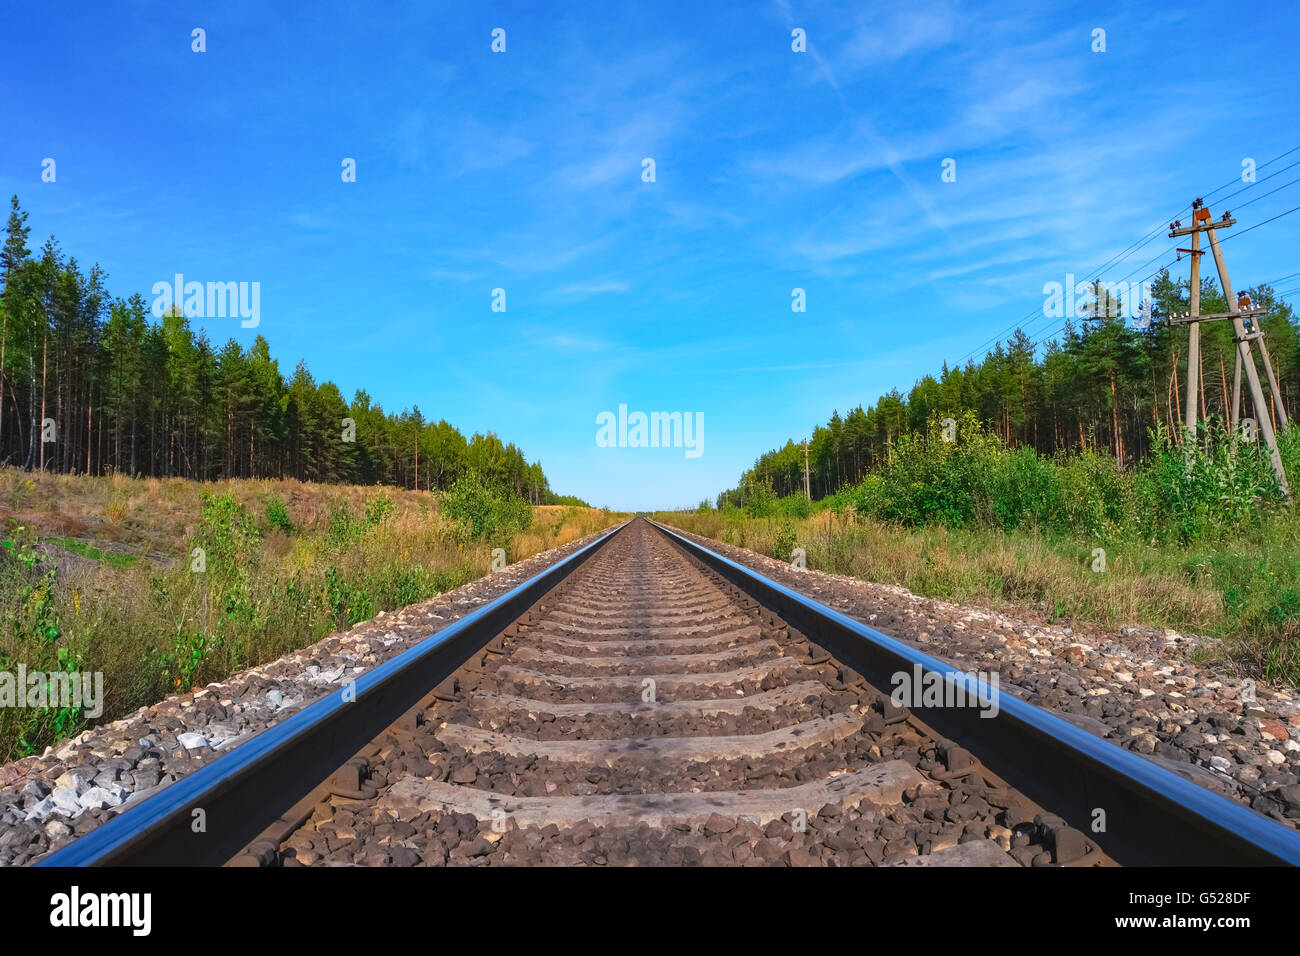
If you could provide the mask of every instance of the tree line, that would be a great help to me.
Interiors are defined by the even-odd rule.
[[[1141,328],[1123,319],[1103,284],[1094,283],[1084,319],[1065,322],[1061,336],[1040,349],[1021,328],[977,361],[922,377],[906,396],[895,388],[865,409],[860,405],[842,416],[837,409],[826,424],[817,426],[808,441],[807,455],[812,498],[819,499],[861,479],[888,458],[891,448],[902,434],[924,430],[931,417],[972,412],[1010,447],[1028,446],[1049,455],[1086,449],[1111,453],[1121,466],[1141,462],[1149,454],[1155,425],[1180,440],[1187,375],[1188,325],[1172,325],[1164,319],[1190,310],[1190,281],[1172,279],[1165,268],[1151,286],[1152,322]],[[1268,314],[1256,320],[1265,336],[1283,404],[1292,419],[1300,409],[1300,332],[1293,309],[1265,283],[1247,290],[1253,306],[1266,308]],[[1201,322],[1199,420],[1204,423],[1228,421],[1235,354],[1235,334],[1230,321]],[[743,504],[747,486],[768,481],[778,496],[804,493],[805,447],[793,439],[761,455],[734,488],[719,494],[716,505]],[[1228,303],[1212,278],[1202,278],[1200,314],[1229,312]],[[1257,414],[1244,387],[1242,416]],[[1261,368],[1260,380],[1273,417],[1269,384]]]
[[[578,498],[554,495],[541,466],[491,432],[467,438],[447,421],[427,419],[417,406],[397,414],[387,412],[362,389],[347,402],[333,382],[317,382],[301,361],[287,379],[260,334],[246,350],[233,338],[218,348],[175,305],[155,321],[142,295],[113,299],[98,265],[85,270],[50,237],[33,255],[26,213],[13,196],[0,257],[0,463],[68,473],[172,476],[199,480],[290,477],[308,481],[390,485],[427,490],[447,489],[463,475],[537,503],[581,504]]]

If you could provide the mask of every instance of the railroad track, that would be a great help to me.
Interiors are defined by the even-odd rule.
[[[1300,836],[985,685],[980,695],[901,708],[888,696],[898,673],[941,674],[943,665],[639,518],[386,664],[45,859],[44,864],[169,863],[320,865],[1026,865],[1105,866],[1117,862],[1294,863],[1300,860]],[[1089,827],[1100,807],[1107,828]]]

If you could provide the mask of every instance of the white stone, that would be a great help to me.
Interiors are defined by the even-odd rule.
[[[101,787],[94,787],[82,794],[80,798],[81,806],[87,809],[104,809],[121,805],[122,799],[113,792]]]
[[[179,744],[187,750],[195,750],[209,745],[208,739],[204,735],[194,732],[187,732],[178,735],[177,739]]]
[[[55,786],[70,789],[79,795],[85,792],[90,786],[85,777],[81,775],[75,774],[71,771],[66,771],[55,780]]]
[[[1276,750],[1270,750],[1266,752],[1265,757],[1269,762],[1275,765],[1283,764],[1286,760],[1284,754]]]
[[[26,820],[41,820],[55,811],[56,807],[51,797],[47,797],[34,805],[26,811]]]
[[[78,793],[72,787],[56,787],[49,798],[53,801],[55,808],[71,813],[76,813],[82,809]]]

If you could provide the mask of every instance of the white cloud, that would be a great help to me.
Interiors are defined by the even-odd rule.
[[[557,294],[577,298],[582,298],[609,293],[619,293],[627,291],[629,287],[626,282],[615,280],[605,279],[574,283],[557,290]]]

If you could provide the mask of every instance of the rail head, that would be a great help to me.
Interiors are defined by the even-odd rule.
[[[1078,727],[995,686],[971,683],[970,675],[707,548],[664,525],[651,521],[654,527],[846,663],[885,694],[901,674],[931,675],[954,692],[947,700],[966,700],[972,687],[993,697],[997,709],[972,706],[910,706],[919,718],[973,752],[992,771],[1084,833],[1093,833],[1109,857],[1128,865],[1300,865],[1300,833]],[[1105,811],[1105,832],[1099,834],[1093,826],[1098,808]]]
[[[600,549],[630,522],[626,521],[603,532],[599,538],[393,658],[377,666],[155,794],[140,801],[82,837],[35,863],[42,867],[219,865],[232,857],[314,787],[365,746],[483,646]],[[195,827],[196,811],[202,811],[203,827]]]

